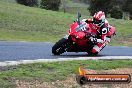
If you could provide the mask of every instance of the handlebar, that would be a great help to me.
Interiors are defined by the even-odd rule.
[[[86,36],[86,38],[90,38],[91,37],[96,38],[96,35],[92,33],[88,33],[87,31]]]
[[[80,25],[80,21],[81,13],[79,12],[77,12],[77,21],[78,25]]]

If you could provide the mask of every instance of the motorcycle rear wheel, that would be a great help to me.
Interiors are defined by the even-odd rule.
[[[97,56],[98,54],[98,52],[94,53],[90,52],[87,52],[89,56]]]

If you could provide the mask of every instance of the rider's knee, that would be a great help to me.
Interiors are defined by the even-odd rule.
[[[92,49],[92,53],[98,53],[99,51],[94,48]]]
[[[100,50],[99,46],[95,45],[92,50],[92,53],[96,53],[100,51]]]

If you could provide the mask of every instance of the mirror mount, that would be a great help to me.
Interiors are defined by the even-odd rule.
[[[80,25],[80,21],[81,13],[79,12],[77,12],[77,21],[78,25]]]

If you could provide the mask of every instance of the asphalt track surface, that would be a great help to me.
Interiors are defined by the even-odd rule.
[[[63,54],[58,56],[54,56],[51,51],[53,44],[54,43],[42,42],[14,42],[0,41],[0,62],[9,61],[13,61],[28,60],[45,59],[51,59],[49,60],[54,59],[63,58],[68,59],[66,58],[71,58],[75,59],[73,58],[84,57],[89,57],[88,54],[83,52],[79,53],[67,52]],[[99,55],[95,57],[115,56],[132,56],[132,47],[120,46],[106,46],[99,54]]]

